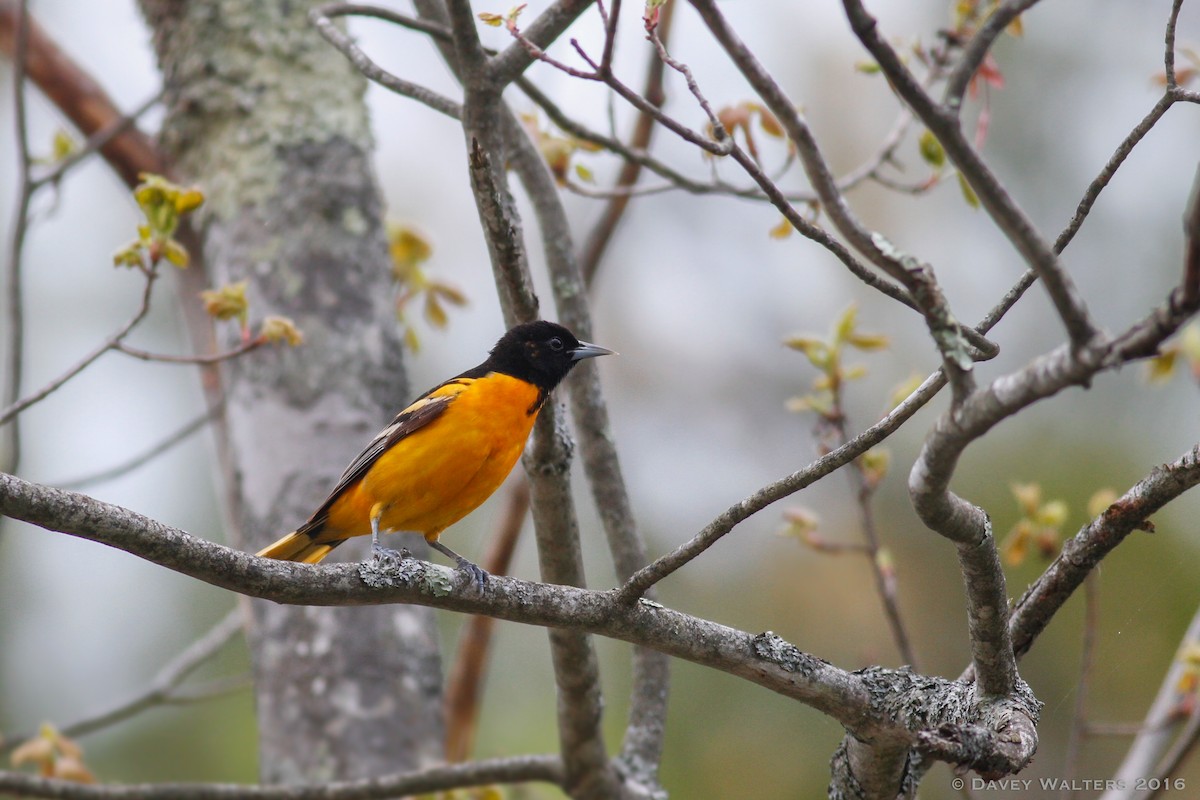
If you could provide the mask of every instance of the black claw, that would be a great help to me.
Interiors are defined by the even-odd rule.
[[[457,565],[459,570],[467,574],[468,578],[477,586],[479,590],[483,589],[489,576],[487,572],[472,562],[460,556],[457,561]]]

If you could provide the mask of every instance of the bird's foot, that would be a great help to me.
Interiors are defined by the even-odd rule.
[[[484,587],[490,574],[485,571],[485,570],[462,556],[457,556],[457,569],[466,574],[471,582],[481,591]]]
[[[396,566],[405,560],[413,558],[411,552],[406,548],[402,548],[398,550],[384,546],[375,540],[372,545],[372,556],[373,560],[382,566]]]

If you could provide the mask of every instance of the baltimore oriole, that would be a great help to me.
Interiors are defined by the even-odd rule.
[[[437,540],[442,531],[474,510],[500,486],[520,457],[537,415],[551,392],[580,360],[613,353],[607,349],[578,340],[567,328],[545,320],[518,325],[503,335],[484,362],[431,389],[398,414],[350,464],[326,500],[303,525],[256,554],[263,557],[316,564],[346,539],[371,533],[374,553],[382,551],[379,540],[380,531],[412,531],[421,533],[430,545],[451,558],[479,584],[486,579],[485,571]]]

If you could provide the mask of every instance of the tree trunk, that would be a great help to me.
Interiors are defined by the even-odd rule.
[[[364,102],[365,81],[307,23],[308,3],[283,0],[142,0],[164,77],[168,112],[162,139],[180,175],[202,187],[208,197],[199,221],[204,256],[215,284],[246,280],[252,323],[272,313],[291,317],[305,334],[303,347],[265,348],[228,363],[224,373],[227,408],[221,443],[231,539],[253,551],[297,526],[316,508],[354,454],[404,404],[407,390],[393,314],[381,201],[371,173],[371,142]],[[441,671],[432,613],[417,607],[292,608],[254,602],[249,637],[256,675],[262,780],[272,782],[358,778],[422,766],[442,758]],[[237,343],[236,324],[221,323],[223,346]],[[350,543],[336,555],[364,558],[363,545]]]

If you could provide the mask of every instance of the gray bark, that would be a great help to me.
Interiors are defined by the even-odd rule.
[[[291,317],[306,335],[303,347],[266,349],[228,364],[224,374],[227,397],[224,472],[231,537],[238,546],[254,551],[296,526],[316,507],[359,448],[404,404],[408,394],[393,317],[381,201],[371,173],[371,141],[363,98],[366,82],[308,25],[308,2],[244,0],[184,3],[171,0],[143,0],[166,85],[167,118],[162,137],[181,174],[204,188],[207,199],[200,222],[203,251],[215,284],[247,280],[252,322],[275,313]],[[256,601],[251,610],[250,640],[255,670],[264,782],[361,778],[420,767],[440,758],[443,739],[437,638],[429,610],[406,606],[330,609],[292,608]],[[362,558],[363,546],[351,543],[337,555]],[[236,340],[236,326],[226,322],[224,345]]]

